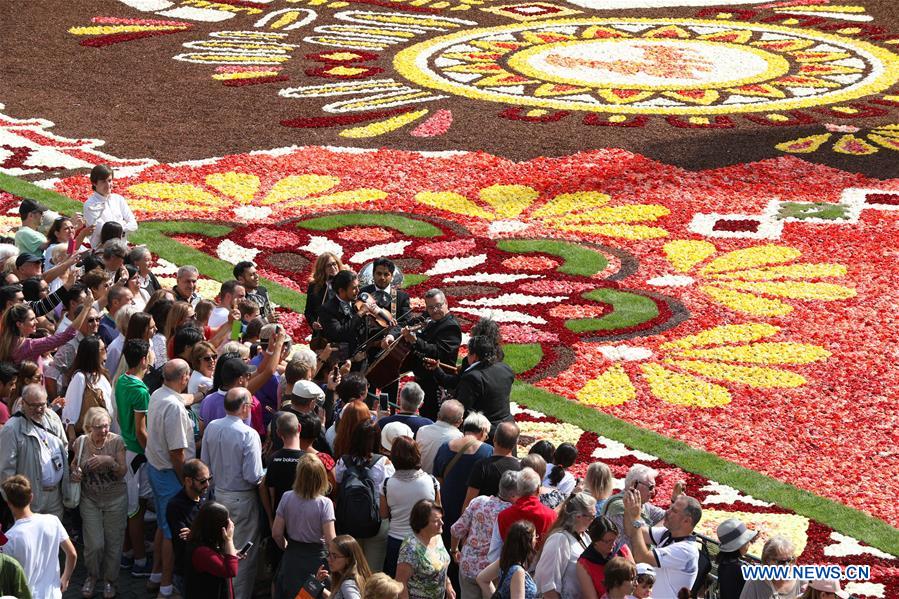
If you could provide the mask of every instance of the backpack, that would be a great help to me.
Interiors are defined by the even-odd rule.
[[[335,515],[337,534],[348,534],[358,538],[371,538],[378,534],[381,524],[379,495],[369,471],[383,456],[375,453],[367,464],[352,456],[343,456],[343,461],[346,467],[337,497]]]

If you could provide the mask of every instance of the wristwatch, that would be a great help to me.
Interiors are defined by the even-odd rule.
[[[645,522],[639,519],[635,519],[637,520],[632,521],[632,525],[635,529],[639,529],[645,526]]]

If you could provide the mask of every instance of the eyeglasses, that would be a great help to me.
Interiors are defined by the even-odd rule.
[[[794,560],[793,556],[789,558],[783,558],[774,560],[773,563],[776,565],[788,565],[794,561]]]
[[[102,320],[101,319],[100,317],[90,317],[86,319],[86,322],[91,323],[98,323]]]
[[[93,425],[90,427],[94,430],[102,430],[107,429],[107,431],[110,427],[110,425],[108,422],[107,424]]]
[[[212,483],[213,478],[214,477],[210,476],[206,478],[200,478],[192,477],[193,479],[194,480],[200,484]]]
[[[442,303],[438,303],[430,305],[426,305],[426,309],[428,310],[432,310],[439,309],[445,306],[445,302],[440,302]]]
[[[647,488],[650,492],[654,490],[657,486],[654,484],[650,484],[643,481],[638,481],[638,484],[642,484],[647,487]]]
[[[201,359],[208,362],[213,363],[217,361],[217,356],[215,355],[206,355],[208,356],[203,356]]]

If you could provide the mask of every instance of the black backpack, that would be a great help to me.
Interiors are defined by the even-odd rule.
[[[374,537],[378,534],[381,525],[379,493],[370,475],[370,469],[384,456],[376,454],[366,463],[349,455],[341,457],[346,467],[337,497],[335,517],[337,534],[346,534],[362,539]]]

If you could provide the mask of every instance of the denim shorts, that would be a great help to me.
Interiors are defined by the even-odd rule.
[[[178,478],[174,469],[158,470],[148,463],[146,465],[149,477],[151,487],[153,491],[157,520],[157,525],[166,539],[172,539],[172,533],[168,525],[166,517],[166,510],[168,502],[182,489],[182,485]]]

